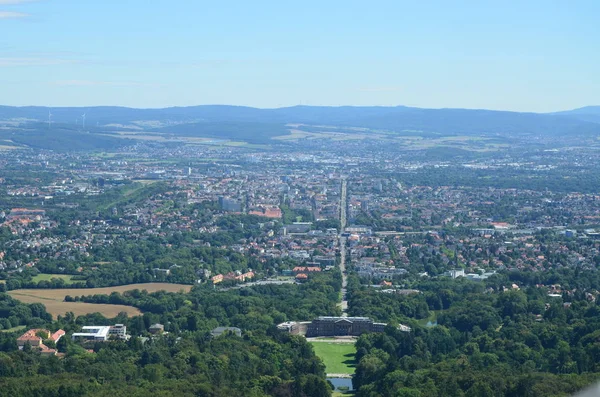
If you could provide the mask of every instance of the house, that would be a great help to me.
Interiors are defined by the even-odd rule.
[[[251,271],[241,274],[235,276],[234,279],[238,281],[244,282],[248,279],[251,279],[255,277],[255,274]]]
[[[321,272],[321,268],[316,266],[296,266],[298,267],[294,267],[293,272],[297,274],[297,273],[314,272]]]
[[[160,334],[164,333],[164,325],[158,323],[151,325],[148,329],[150,333],[154,335],[156,334]]]
[[[308,279],[308,275],[304,273],[300,273],[296,275],[296,280],[300,282],[303,281],[307,281]]]
[[[55,343],[59,341],[61,337],[65,335],[65,331],[61,329],[52,334],[50,331],[43,329],[30,329],[17,339],[17,345],[20,350],[22,350],[24,345],[28,343],[33,347],[39,347],[43,345],[43,340],[51,340]]]
[[[289,321],[287,322],[281,323],[277,325],[277,328],[282,331],[285,331],[292,334],[298,334],[299,329],[301,325],[297,322],[293,321]]]
[[[61,329],[51,334],[50,331],[43,329],[30,329],[17,339],[17,345],[19,350],[23,350],[24,346],[28,344],[33,348],[37,349],[44,356],[57,355],[57,350],[48,347],[42,342],[45,340],[49,340],[56,343],[65,335],[65,331]]]
[[[211,279],[213,284],[215,284],[219,283],[223,281],[224,277],[222,274],[220,274],[213,276]]]

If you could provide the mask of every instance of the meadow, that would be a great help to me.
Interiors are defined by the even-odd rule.
[[[42,273],[32,277],[32,281],[38,283],[36,282],[43,281],[50,281],[53,279],[61,279],[65,281],[65,284],[71,284],[73,283],[72,278],[74,276],[69,275],[59,274],[48,274]]]
[[[356,362],[355,361],[356,348],[354,343],[338,343],[315,341],[311,343],[316,355],[322,360],[326,367],[326,374],[353,374],[355,371]]]
[[[23,289],[10,291],[9,295],[15,299],[28,304],[35,303],[42,303],[53,316],[63,315],[68,312],[72,312],[76,315],[84,315],[98,312],[108,318],[114,317],[121,312],[125,312],[130,316],[140,315],[141,311],[134,307],[122,305],[98,304],[79,302],[65,302],[64,299],[68,294],[73,297],[87,295],[104,294],[108,295],[115,291],[120,293],[137,289],[151,292],[155,292],[163,290],[169,292],[178,292],[180,291],[189,292],[192,286],[188,285],[163,283],[148,283],[146,284],[134,284],[119,286],[99,288],[78,288],[56,289]]]

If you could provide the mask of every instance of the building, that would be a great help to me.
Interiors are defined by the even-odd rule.
[[[444,273],[443,276],[447,276],[452,278],[455,279],[459,277],[465,277],[465,271],[461,269],[453,269],[455,270],[450,270]]]
[[[157,323],[152,325],[148,329],[150,333],[154,335],[155,334],[160,334],[164,333],[164,325],[162,324]]]
[[[392,280],[395,278],[405,276],[408,272],[407,270],[402,268],[390,267],[373,264],[364,264],[356,267],[357,272],[359,277],[368,278],[379,280]]]
[[[285,331],[292,334],[298,334],[299,328],[299,323],[294,321],[289,321],[287,322],[281,323],[277,325],[277,328],[282,331]]]
[[[308,275],[304,273],[300,273],[296,275],[295,279],[299,282],[307,281],[308,279]]]
[[[363,234],[370,235],[372,234],[372,230],[371,228],[367,226],[357,225],[353,225],[345,228],[345,233],[356,234]]]
[[[115,325],[110,327],[109,330],[109,337],[114,337],[120,339],[128,339],[129,336],[127,335],[126,330],[126,326],[123,324],[117,324]]]
[[[7,217],[9,219],[18,219],[26,217],[29,218],[40,218],[45,216],[45,210],[35,209],[17,208],[13,208]]]
[[[254,215],[261,216],[274,219],[278,219],[282,218],[282,212],[280,208],[274,206],[271,206],[267,207],[262,207],[249,211],[249,215]]]
[[[322,269],[320,267],[316,266],[295,266],[293,270],[294,273],[300,273],[321,272]]]
[[[307,233],[311,230],[312,226],[312,222],[295,222],[295,223],[283,226],[282,230],[282,234],[284,235],[293,234],[303,234]]]
[[[364,317],[325,317],[321,316],[311,322],[308,326],[306,334],[306,337],[335,336],[359,336],[364,333],[371,332],[383,332],[386,325],[385,323],[375,323],[370,318]]]
[[[239,201],[221,196],[220,196],[218,200],[220,209],[221,209],[228,212],[241,212],[242,208],[241,204]]]
[[[57,351],[54,349],[49,348],[42,342],[45,340],[50,340],[56,343],[65,335],[65,331],[61,329],[53,333],[45,329],[30,329],[22,335],[17,339],[17,345],[19,350],[23,350],[24,346],[28,344],[33,348],[37,349],[44,355],[56,355]]]
[[[108,335],[110,327],[108,326],[82,326],[82,332],[72,334],[72,340],[77,341],[104,341],[108,340]]]
[[[122,324],[117,324],[113,326],[86,326],[82,327],[82,332],[73,333],[72,340],[77,341],[107,341],[111,338],[124,339],[128,339],[129,337],[126,332],[126,326]]]
[[[369,201],[365,199],[364,198],[361,202],[361,210],[365,212],[368,212],[369,210]]]

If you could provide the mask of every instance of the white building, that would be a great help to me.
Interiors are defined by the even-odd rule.
[[[122,324],[117,324],[115,325],[110,327],[109,332],[109,336],[113,336],[120,339],[128,339],[128,336],[126,332],[126,326]]]
[[[72,340],[100,341],[106,341],[108,338],[110,326],[82,326],[82,332],[72,334]]]
[[[72,340],[93,341],[107,341],[111,337],[122,339],[128,339],[129,337],[126,332],[126,326],[122,324],[117,324],[113,326],[86,326],[82,327],[82,332],[72,334]]]

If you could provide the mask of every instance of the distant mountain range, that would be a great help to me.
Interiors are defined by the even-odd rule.
[[[600,106],[589,106],[573,110],[553,113],[555,115],[571,117],[575,118],[579,120],[592,122],[596,123],[600,123]]]
[[[101,148],[124,144],[123,139],[104,135],[117,130],[141,130],[159,134],[220,138],[265,143],[275,136],[287,134],[289,129],[286,124],[300,124],[313,126],[334,126],[351,133],[355,127],[372,131],[383,131],[400,135],[449,136],[456,135],[525,138],[532,136],[559,138],[569,136],[591,136],[600,135],[600,106],[546,114],[464,109],[426,109],[400,106],[396,107],[359,107],[347,106],[339,107],[301,106],[273,109],[262,109],[237,106],[209,105],[205,106],[177,107],[158,109],[137,109],[121,107],[54,108],[42,107],[14,107],[0,106],[0,140],[10,140],[24,145],[48,147],[45,137],[64,143],[79,139],[83,144],[66,145],[71,149],[87,149],[98,144]],[[82,116],[86,114],[86,133],[82,132]],[[52,129],[45,124],[51,112]]]

